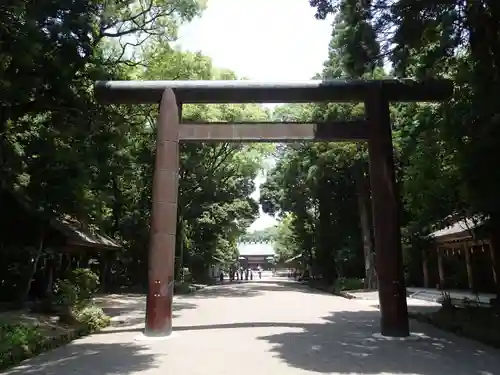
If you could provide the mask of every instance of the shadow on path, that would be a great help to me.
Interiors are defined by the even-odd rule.
[[[436,330],[431,327],[413,323],[412,331],[418,334],[415,340],[402,341],[379,336],[379,311],[347,311],[337,313],[325,318],[326,324],[305,324],[300,332],[289,332],[260,337],[259,339],[265,340],[274,345],[273,352],[290,365],[302,369],[324,373],[359,373],[363,374],[392,373],[432,375],[458,374],[500,374],[500,351]]]
[[[1,374],[10,375],[50,375],[54,374],[93,375],[125,375],[158,367],[155,362],[155,357],[153,353],[147,353],[145,348],[138,345],[119,343],[81,343],[75,342],[71,344],[40,355],[30,360],[25,361],[20,365]]]
[[[292,367],[320,373],[358,374],[376,374],[380,373],[438,375],[450,374],[457,375],[487,375],[500,374],[500,351],[436,330],[429,326],[415,323],[412,330],[418,335],[413,339],[404,341],[379,336],[379,311],[340,311],[323,318],[326,323],[318,324],[275,322],[257,322],[207,325],[203,326],[176,326],[173,331],[250,328],[284,328],[287,332],[258,337],[257,340],[264,340],[273,345],[272,352]]]
[[[198,291],[192,294],[181,295],[177,297],[180,300],[187,299],[192,300],[210,298],[234,298],[249,297],[253,297],[263,294],[258,288],[250,287],[251,284],[240,283],[231,284],[219,285],[211,287],[206,288]]]
[[[290,292],[290,291],[307,293],[308,294],[330,294],[325,292],[314,289],[308,287],[294,282],[278,280],[257,280],[253,281],[237,281],[232,283],[228,281],[224,284],[210,287],[200,290],[193,294],[181,295],[176,298],[181,299],[193,299],[214,298],[225,297],[228,298],[255,297],[265,294],[267,292]]]
[[[144,323],[146,306],[146,295],[142,294],[125,293],[121,294],[114,294],[96,297],[94,302],[103,309],[104,313],[112,319],[112,326],[117,327],[124,327],[133,326]],[[194,309],[198,307],[198,304],[175,300],[172,307],[174,318],[180,315],[177,313],[186,309]]]

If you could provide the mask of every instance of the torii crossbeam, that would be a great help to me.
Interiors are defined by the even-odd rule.
[[[409,328],[403,268],[399,214],[399,196],[395,181],[392,140],[389,107],[389,102],[432,101],[443,101],[451,96],[454,87],[450,81],[417,82],[409,80],[368,80],[305,81],[268,83],[243,81],[100,81],[95,83],[95,96],[99,102],[109,104],[160,104],[157,131],[157,146],[153,186],[151,230],[149,249],[148,293],[146,315],[146,335],[167,336],[172,333],[172,307],[177,215],[177,205],[179,166],[178,141],[258,142],[269,141],[280,142],[306,140],[315,141],[368,141],[375,241],[376,260],[381,314],[381,333],[386,336],[404,337],[409,335]],[[180,124],[182,103],[295,103],[299,102],[363,102],[365,106],[365,118],[357,121],[310,124],[287,123],[203,124]]]

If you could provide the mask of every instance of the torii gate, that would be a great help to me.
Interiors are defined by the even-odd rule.
[[[98,101],[108,104],[159,104],[159,115],[157,125],[157,140],[153,187],[151,227],[149,249],[148,289],[145,334],[155,336],[169,336],[172,332],[172,308],[176,235],[179,158],[178,141],[257,142],[290,142],[302,140],[321,141],[368,141],[376,259],[381,317],[381,334],[385,336],[404,337],[409,335],[409,327],[403,267],[399,213],[399,196],[395,180],[389,102],[444,101],[452,95],[453,84],[448,81],[417,82],[406,80],[351,80],[319,81],[308,81],[268,83],[249,81],[100,81],[95,83],[95,95]],[[301,102],[363,102],[365,106],[365,118],[360,120],[322,123],[193,123],[180,125],[182,104],[195,103],[296,103]]]

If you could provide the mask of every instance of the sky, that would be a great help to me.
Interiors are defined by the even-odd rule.
[[[322,21],[314,19],[314,8],[309,6],[309,0],[208,0],[208,6],[201,17],[180,28],[178,44],[185,50],[198,51],[212,58],[214,66],[233,70],[239,77],[262,81],[276,81],[307,80],[322,69],[322,64],[327,59],[328,47],[331,36],[331,20]],[[276,220],[260,211],[259,218],[250,226],[249,231],[259,230],[276,224]],[[252,196],[258,200],[259,186],[265,180],[261,177],[256,180],[257,189]]]

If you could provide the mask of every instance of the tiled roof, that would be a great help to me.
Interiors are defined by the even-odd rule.
[[[240,256],[275,256],[275,251],[272,243],[238,243],[238,249]]]
[[[61,233],[67,238],[68,242],[72,243],[76,245],[94,247],[104,247],[117,249],[121,247],[119,244],[109,237],[105,235],[103,235],[91,230],[74,219],[67,216],[50,220],[50,225]]]
[[[118,249],[122,246],[106,235],[100,234],[95,230],[68,215],[61,215],[55,212],[47,213],[43,213],[35,209],[35,204],[28,198],[19,192],[5,189],[0,189],[0,204],[10,204],[9,207],[21,217],[30,217],[48,225],[66,238],[68,242],[74,245],[97,248]],[[11,217],[6,220],[12,220]]]
[[[429,237],[437,239],[435,240],[453,236],[453,237],[468,238],[473,236],[470,231],[475,229],[483,224],[483,222],[476,219],[467,218],[463,220],[458,221],[447,227],[436,231],[430,234]]]

